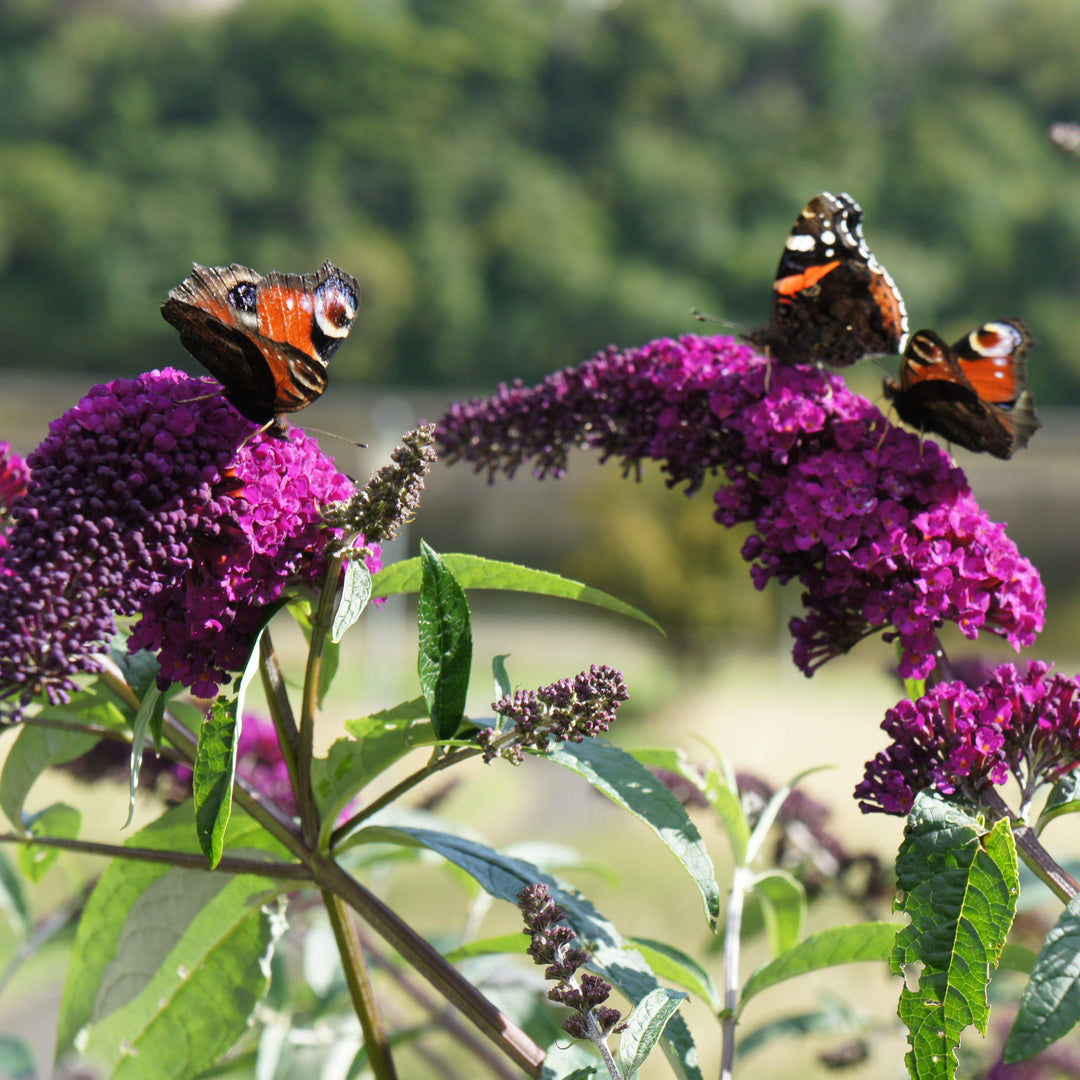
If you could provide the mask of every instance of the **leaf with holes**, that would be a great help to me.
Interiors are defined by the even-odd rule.
[[[904,974],[909,965],[923,965],[916,988],[906,983],[900,997],[899,1016],[908,1028],[909,1051],[906,1060],[911,1076],[952,1078],[955,1074],[957,1047],[964,1029],[973,1025],[984,1035],[989,1014],[986,990],[1014,917],[1019,891],[1015,844],[1008,821],[1000,820],[987,834],[963,806],[948,801],[936,793],[922,792],[915,801],[896,862],[898,885],[902,898],[897,905],[912,921],[898,932],[891,961],[895,974]]]

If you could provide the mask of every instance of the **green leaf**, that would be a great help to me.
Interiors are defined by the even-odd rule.
[[[129,801],[128,814],[122,828],[126,828],[131,823],[134,813],[136,794],[146,739],[151,729],[155,727],[159,730],[163,721],[165,705],[165,698],[155,683],[151,684],[143,697],[133,723],[129,775]]]
[[[27,723],[21,729],[7,756],[0,779],[0,807],[17,830],[23,830],[23,807],[29,791],[40,774],[51,765],[65,764],[90,750],[99,740],[98,736],[65,730],[39,727]]]
[[[723,1006],[722,998],[708,971],[689,955],[670,945],[652,940],[634,937],[628,940],[642,955],[657,976],[674,983],[707,1002],[714,1012],[719,1012]]]
[[[140,700],[144,699],[151,687],[155,686],[160,669],[160,665],[155,654],[147,650],[139,650],[133,653],[127,652],[126,641],[118,638],[110,650],[112,659],[120,669],[126,683]]]
[[[312,758],[311,780],[322,823],[320,845],[324,849],[342,811],[364,786],[390,766],[416,747],[436,745],[436,741],[430,722],[425,718],[415,719],[408,715],[389,716],[385,714],[347,721],[346,728],[352,737],[339,739],[332,744],[326,756]]]
[[[1080,766],[1058,779],[1051,790],[1035,827],[1039,835],[1048,823],[1056,818],[1080,810]]]
[[[22,1040],[9,1035],[0,1035],[0,1076],[8,1080],[35,1080],[37,1073],[33,1058],[29,1048]]]
[[[492,668],[495,685],[494,690],[495,699],[511,695],[513,691],[512,684],[508,674],[505,662],[510,654],[500,654],[493,657]]]
[[[512,563],[490,560],[475,555],[449,554],[442,556],[443,564],[450,570],[463,588],[479,588],[523,592],[576,600],[642,621],[663,633],[663,629],[652,617],[606,593],[552,573],[532,569]],[[421,560],[415,558],[392,564],[374,577],[373,598],[418,591],[421,580]]]
[[[916,989],[906,979],[898,1012],[909,1031],[908,1071],[913,1076],[952,1078],[955,1074],[956,1051],[962,1032],[971,1024],[984,1034],[989,1014],[985,989],[996,964],[1015,913],[1018,885],[1015,846],[1009,822],[1001,820],[985,835],[979,823],[962,806],[925,791],[917,797],[897,859],[898,884],[902,898],[896,903],[912,920],[897,935],[891,962],[895,974],[903,974],[908,965],[923,965]]]
[[[65,705],[46,706],[35,714],[35,719],[58,720],[77,725],[95,723],[126,734],[130,729],[130,710],[126,701],[120,701],[109,686],[99,682],[73,694]]]
[[[220,695],[212,705],[200,728],[198,746],[193,771],[193,793],[196,811],[196,826],[201,848],[212,868],[217,866],[223,851],[224,836],[231,812],[237,750],[247,689],[260,664],[260,641],[272,616],[266,614],[264,622],[255,636],[246,666],[238,683],[235,697],[231,700]]]
[[[1009,1035],[1004,1052],[1004,1061],[1014,1063],[1030,1057],[1046,1048],[1073,1028],[1080,1017],[1080,984],[1076,961],[1080,946],[1080,897],[1073,897],[1046,938],[1037,959],[1034,970],[1022,996],[1020,1009]]]
[[[211,867],[216,867],[223,853],[224,836],[232,808],[232,787],[235,774],[237,746],[241,725],[237,711],[238,699],[220,696],[213,703],[199,730],[198,748],[194,765],[193,786],[197,833],[203,853],[207,856]]]
[[[165,996],[192,987],[179,976],[179,949],[200,948],[199,942],[189,940],[193,934],[204,934],[202,958],[214,963],[213,950],[222,947],[221,961],[231,956],[239,968],[204,974],[191,965],[188,975],[199,983],[201,1000],[186,999],[173,1021],[182,1028],[172,1036],[176,1045],[164,1049],[179,1059],[201,1053],[200,1039],[224,1040],[218,1025],[240,1025],[227,1036],[232,1041],[243,1027],[242,1009],[233,999],[233,993],[248,998],[261,976],[251,974],[250,953],[230,953],[225,937],[237,929],[241,905],[254,914],[275,888],[268,878],[179,870],[162,863],[115,859],[108,864],[86,905],[78,925],[62,1000],[56,1056],[66,1053],[83,1027],[106,1017],[101,1007],[106,998],[119,1008],[120,991],[126,986],[127,1000],[148,1002],[144,990],[160,974],[177,980]],[[189,799],[128,839],[128,845],[178,852],[198,852],[193,805]],[[227,838],[230,848],[273,861],[289,858],[287,851],[244,813],[236,812],[229,823]],[[218,895],[224,907],[213,907],[209,918],[201,919],[191,898],[216,904]],[[147,931],[145,941],[125,952],[136,925]],[[117,1040],[129,1039],[142,1028],[130,1021]],[[143,1076],[173,1075],[170,1065],[159,1072],[148,1063]],[[185,1015],[193,1022],[189,1033],[184,1034]],[[137,921],[129,923],[137,907],[141,909]],[[162,915],[158,923],[151,924],[157,910]]]
[[[678,1008],[681,1002],[689,996],[685,993],[664,988],[657,988],[638,1001],[626,1022],[627,1026],[621,1037],[619,1054],[626,1080],[630,1079],[642,1065],[663,1034],[665,1027]]]
[[[710,805],[719,818],[728,836],[736,866],[747,866],[751,829],[741,800],[735,787],[727,782],[723,772],[711,765],[705,775],[704,793]]]
[[[357,621],[371,598],[372,592],[372,576],[362,557],[354,557],[347,560],[341,594],[330,631],[330,641],[335,644],[340,643],[346,631]]]
[[[678,774],[699,791],[719,817],[728,835],[737,865],[743,865],[750,832],[748,821],[734,785],[734,777],[726,767],[709,766],[705,771],[689,760],[682,750],[668,748],[637,748],[626,751],[647,768],[664,770]]]
[[[588,967],[613,984],[631,1001],[637,1001],[660,984],[644,959],[595,908],[585,897],[570,886],[523,860],[509,857],[474,841],[453,834],[403,825],[377,824],[362,829],[368,840],[418,844],[435,851],[468,873],[491,895],[516,903],[516,897],[524,886],[541,883],[548,886],[555,901],[567,914],[568,921],[582,939],[591,956]],[[676,1074],[684,1080],[703,1080],[697,1061],[698,1052],[689,1029],[682,1017],[677,1015],[669,1023],[664,1035],[664,1052]]]
[[[756,874],[753,880],[753,891],[763,902],[763,911],[773,956],[779,956],[795,946],[801,936],[806,914],[806,897],[804,888],[789,872],[775,869]]]
[[[367,737],[372,732],[372,722],[377,722],[377,726],[386,726],[395,725],[402,721],[428,718],[427,702],[421,696],[403,702],[365,717],[346,720],[345,727],[348,732],[357,738]]]
[[[421,540],[421,556],[423,571],[418,603],[419,643],[418,674],[434,730],[440,739],[452,739],[463,720],[472,656],[472,640],[469,610],[464,591],[436,553]]]
[[[33,836],[43,836],[64,839],[76,839],[80,832],[82,817],[80,810],[63,803],[56,803],[25,819],[26,831]],[[49,846],[29,844],[18,849],[17,856],[20,868],[26,877],[33,882],[39,882],[55,862],[61,853],[60,849]]]
[[[30,930],[30,915],[20,877],[16,873],[5,853],[0,852],[0,909],[16,934],[21,938],[25,938]]]
[[[698,830],[682,805],[654,775],[630,754],[598,738],[589,738],[580,743],[565,743],[540,755],[577,773],[596,789],[649,826],[688,872],[701,893],[710,927],[715,927],[720,911],[720,892],[711,858]]]
[[[752,997],[782,981],[825,968],[847,963],[871,961],[886,962],[890,959],[899,927],[893,922],[867,922],[855,925],[835,927],[812,935],[775,959],[759,967],[746,982],[741,994],[740,1012]]]
[[[541,1074],[541,1080],[593,1080],[601,1075],[599,1058],[579,1043],[569,1042],[568,1037],[564,1036],[554,1042],[546,1049]],[[604,1075],[607,1076],[607,1070],[603,1069]]]
[[[268,907],[252,909],[253,888],[265,889],[265,881],[256,885],[252,878],[173,870],[143,891],[128,915],[118,947],[119,953],[102,982],[88,1034],[81,1046],[85,1057],[102,1065],[115,1080],[191,1077],[212,1064],[240,1037],[269,984],[269,957],[286,924],[282,913]]]

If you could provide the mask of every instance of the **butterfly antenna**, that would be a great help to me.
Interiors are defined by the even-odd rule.
[[[313,427],[305,427],[301,430],[308,432],[312,432],[334,438],[347,443],[357,448],[365,449],[368,448],[368,444],[350,439],[337,433],[326,431],[326,430]]]
[[[185,399],[179,399],[177,403],[190,403],[205,400],[216,397],[224,393],[224,387],[219,384],[216,388],[204,394]],[[199,381],[208,382],[213,381],[201,376]]]
[[[690,313],[696,321],[710,323],[734,330],[743,331],[747,328],[741,324],[733,321],[723,319],[717,316],[703,312],[696,308],[691,308]]]
[[[884,356],[880,354],[873,354],[868,358],[887,376],[892,377],[893,373],[892,372],[885,362]]]

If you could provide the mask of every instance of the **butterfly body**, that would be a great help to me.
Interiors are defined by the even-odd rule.
[[[885,379],[884,395],[892,401],[900,418],[911,426],[942,435],[947,441],[976,452],[986,452],[1004,460],[1026,445],[1041,424],[1035,413],[1033,398],[1026,382],[1026,354],[1034,340],[1021,320],[1006,320],[983,324],[950,346],[931,330],[921,330],[913,334],[902,357],[899,380]]]
[[[748,341],[784,363],[820,362],[839,367],[851,365],[864,356],[895,353],[901,350],[907,331],[907,315],[903,300],[891,277],[871,253],[862,234],[863,210],[850,195],[824,192],[812,199],[799,215],[786,242],[773,285],[770,324],[746,336]]]
[[[328,362],[349,332],[359,307],[360,289],[355,279],[327,262],[320,271],[302,275],[272,272],[265,276],[238,264],[222,267],[206,267],[194,263],[192,274],[170,292],[162,308],[162,316],[179,331],[182,344],[223,386],[226,397],[247,419],[282,430],[282,415],[305,407],[326,391]]]

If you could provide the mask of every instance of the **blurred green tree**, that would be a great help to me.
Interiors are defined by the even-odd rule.
[[[533,378],[604,346],[694,330],[691,305],[753,327],[767,315],[769,285],[786,231],[803,202],[822,188],[851,190],[867,211],[869,240],[905,292],[914,323],[953,336],[988,318],[1023,316],[1043,342],[1032,369],[1036,393],[1044,403],[1080,397],[1080,305],[1076,304],[1080,164],[1051,147],[1045,129],[1054,120],[1080,118],[1080,8],[1054,0],[1011,0],[974,6],[961,0],[895,0],[862,7],[808,0],[765,6],[645,0],[598,4],[569,0],[309,0],[250,0],[219,11],[136,5],[130,0],[77,5],[8,0],[0,8],[0,306],[8,366],[126,372],[182,360],[177,344],[153,309],[193,260],[307,271],[328,257],[357,275],[367,290],[362,322],[335,366],[335,378],[364,378],[418,385],[489,385],[498,378]]]

